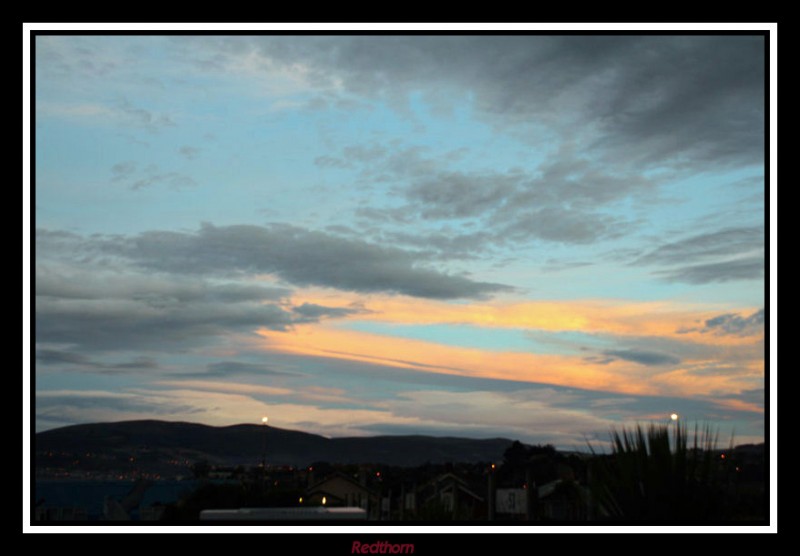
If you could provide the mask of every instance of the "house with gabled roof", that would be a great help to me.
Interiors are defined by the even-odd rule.
[[[303,505],[322,505],[334,507],[355,507],[365,509],[371,517],[379,508],[379,496],[365,485],[352,477],[338,471],[307,488],[303,500]]]

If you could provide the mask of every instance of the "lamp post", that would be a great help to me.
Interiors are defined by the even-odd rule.
[[[675,423],[675,434],[674,432],[675,438],[675,448],[677,451],[678,445],[679,425],[678,423],[679,419],[679,415],[676,413],[672,413],[670,416],[671,421]]]
[[[267,433],[268,417],[264,416],[261,420],[263,425],[262,444],[262,459],[261,463],[262,471],[262,477],[265,473],[266,469],[266,441]]]

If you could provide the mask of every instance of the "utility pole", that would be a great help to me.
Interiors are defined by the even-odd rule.
[[[268,417],[264,416],[261,421],[263,426],[262,443],[262,450],[261,471],[261,475],[262,483],[265,479],[266,475],[266,453],[267,433]]]

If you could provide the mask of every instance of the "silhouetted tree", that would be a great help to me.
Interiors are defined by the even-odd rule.
[[[524,466],[528,459],[529,455],[529,450],[520,441],[514,441],[510,447],[505,450],[503,457],[505,465],[515,468]]]

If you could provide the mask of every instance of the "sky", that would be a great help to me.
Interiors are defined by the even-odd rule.
[[[34,40],[35,183],[33,188],[35,293],[35,431],[86,422],[155,419],[222,425],[262,422],[332,437],[395,434],[503,437],[577,450],[608,439],[610,429],[651,422],[709,424],[736,443],[764,441],[765,343],[765,39],[757,35],[217,35],[40,35]]]

